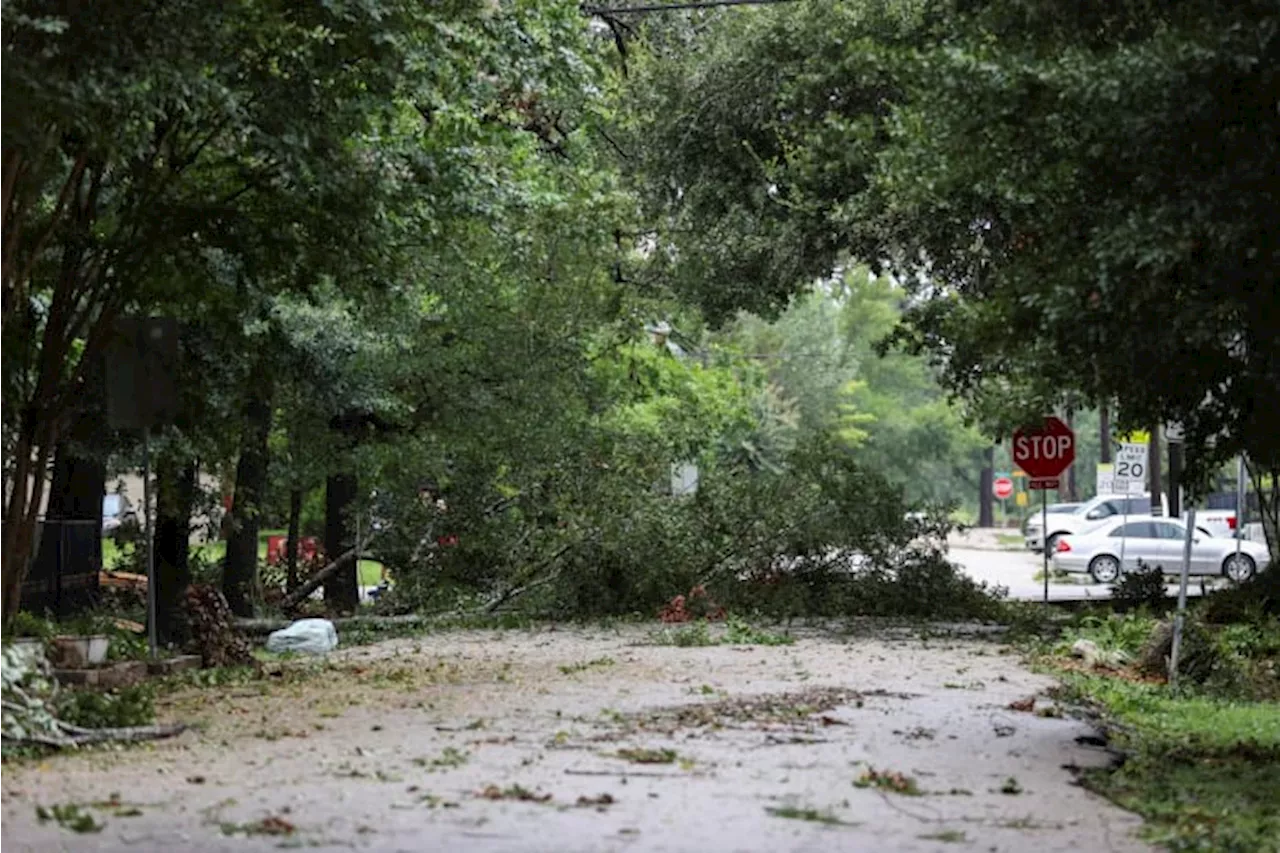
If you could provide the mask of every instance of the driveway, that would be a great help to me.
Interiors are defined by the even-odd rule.
[[[153,748],[91,753],[7,767],[3,777],[4,850],[241,851],[289,847],[391,851],[697,851],[1115,851],[1148,851],[1133,835],[1140,820],[1075,786],[1070,767],[1106,763],[1108,754],[1088,745],[1089,727],[1061,716],[1045,694],[1051,679],[1029,672],[1008,649],[982,639],[812,633],[790,646],[655,646],[655,627],[628,626],[619,630],[569,628],[437,635],[342,651],[310,668],[293,663],[260,681],[178,693],[165,700],[161,717],[197,723],[197,729]],[[36,816],[38,806],[77,804],[104,827],[79,835]],[[1009,709],[1035,695],[1040,713]]]

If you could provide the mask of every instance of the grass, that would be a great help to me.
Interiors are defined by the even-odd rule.
[[[1065,673],[1064,692],[1068,698],[1088,702],[1099,710],[1116,746],[1128,756],[1119,768],[1085,770],[1083,780],[1089,788],[1142,815],[1147,821],[1144,833],[1150,841],[1174,851],[1280,851],[1280,720],[1280,705],[1268,702],[1227,701],[1204,696],[1176,694],[1165,685],[1140,683],[1097,675]]]

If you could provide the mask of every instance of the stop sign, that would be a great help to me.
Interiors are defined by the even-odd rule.
[[[1013,460],[1018,467],[1025,471],[1034,479],[1054,479],[1070,466],[1074,459],[1074,435],[1070,428],[1055,416],[1048,416],[1040,428],[1025,428],[1016,430],[1013,435]]]
[[[1006,499],[1012,495],[1014,491],[1014,484],[1013,480],[1007,477],[999,477],[994,479],[992,488],[995,498],[1002,500]]]

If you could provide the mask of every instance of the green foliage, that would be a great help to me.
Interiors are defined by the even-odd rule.
[[[79,834],[100,832],[106,825],[98,822],[90,812],[82,809],[79,805],[72,803],[56,804],[50,807],[36,806],[36,813],[38,820],[42,823],[53,821],[63,828]]]
[[[783,634],[772,632],[755,627],[738,617],[730,617],[726,622],[722,643],[730,645],[750,645],[773,646],[791,645],[795,642],[795,638],[788,634]]]
[[[1140,560],[1138,566],[1133,570],[1125,572],[1110,588],[1112,600],[1122,608],[1148,608],[1154,610],[1163,609],[1168,601],[1163,569],[1159,566],[1151,566]]]
[[[1068,631],[1056,648],[1057,653],[1064,654],[1068,652],[1076,639],[1086,639],[1096,644],[1100,651],[1121,662],[1127,662],[1137,657],[1146,646],[1159,622],[1144,612],[1140,611],[1136,613],[1124,614],[1113,613],[1105,616],[1087,615],[1080,620],[1079,625]]]
[[[1067,674],[1066,684],[1071,696],[1098,705],[1117,745],[1129,754],[1120,768],[1087,770],[1083,777],[1090,788],[1141,814],[1147,822],[1144,833],[1150,841],[1178,851],[1275,851],[1280,833],[1280,817],[1274,809],[1275,792],[1280,789],[1280,707],[1273,702],[1232,702],[1202,697],[1173,696],[1163,687],[1102,677]]]
[[[678,627],[667,627],[662,629],[653,636],[654,645],[666,645],[680,647],[701,647],[717,645],[719,640],[712,638],[708,625],[705,621],[697,621],[690,624]]]
[[[155,717],[154,703],[155,691],[151,685],[141,684],[106,691],[84,690],[65,691],[58,698],[56,716],[66,723],[87,728],[108,728],[142,726],[154,723]]]
[[[947,400],[927,359],[899,352],[879,353],[876,347],[896,326],[907,291],[887,278],[870,276],[865,268],[858,267],[796,299],[772,322],[743,314],[725,331],[724,337],[761,362],[779,391],[796,404],[801,436],[833,432],[861,464],[902,486],[909,501],[970,502],[976,493],[980,453],[984,445],[979,436],[962,422],[961,411]]]

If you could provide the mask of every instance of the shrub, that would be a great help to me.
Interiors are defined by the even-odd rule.
[[[154,722],[154,689],[149,685],[136,685],[103,692],[88,690],[67,691],[58,697],[57,717],[64,722],[87,728],[105,728],[143,726]]]
[[[1159,610],[1165,607],[1167,598],[1163,572],[1161,568],[1151,566],[1140,560],[1137,568],[1121,575],[1117,582],[1110,586],[1112,600],[1115,605],[1123,609],[1134,609],[1144,607],[1154,610]]]

